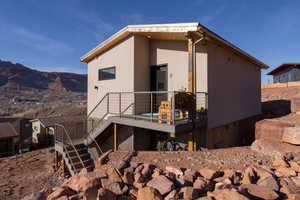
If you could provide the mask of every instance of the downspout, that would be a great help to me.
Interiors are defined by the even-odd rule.
[[[193,80],[194,84],[192,85],[194,85],[193,89],[193,93],[196,94],[197,92],[197,75],[196,71],[197,73],[196,60],[196,45],[200,42],[205,39],[205,37],[201,32],[201,35],[199,39],[194,42],[193,41],[192,48],[193,64]],[[197,33],[199,33],[198,31]]]

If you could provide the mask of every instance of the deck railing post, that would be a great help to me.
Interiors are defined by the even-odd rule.
[[[172,124],[175,124],[175,91],[173,91],[172,94],[172,104],[171,102],[172,110]]]
[[[121,91],[119,94],[119,115],[121,118]]]
[[[107,99],[107,113],[109,113],[109,94],[108,92]]]
[[[151,118],[151,122],[153,122],[153,94],[154,93],[150,92],[150,106]]]

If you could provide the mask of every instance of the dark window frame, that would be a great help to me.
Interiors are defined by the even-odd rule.
[[[111,66],[113,67],[102,68],[98,70],[98,81],[112,80],[116,79],[116,66]],[[103,72],[103,71],[108,70],[109,70],[112,69],[114,70],[114,77],[104,77]]]

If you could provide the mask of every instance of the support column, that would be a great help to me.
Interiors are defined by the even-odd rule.
[[[194,79],[194,66],[193,49],[193,40],[189,35],[188,38],[188,92],[192,92],[192,93],[196,92],[194,90],[194,84],[195,86]]]
[[[117,135],[118,137],[117,132],[117,127],[118,129],[116,122],[114,125],[114,137],[113,138],[114,142],[113,140],[114,146],[114,151],[117,151],[118,149],[118,140]]]

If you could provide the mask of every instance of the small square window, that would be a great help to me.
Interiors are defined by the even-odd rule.
[[[115,79],[116,77],[116,67],[111,67],[107,68],[99,69],[99,75],[98,80],[108,80]]]

